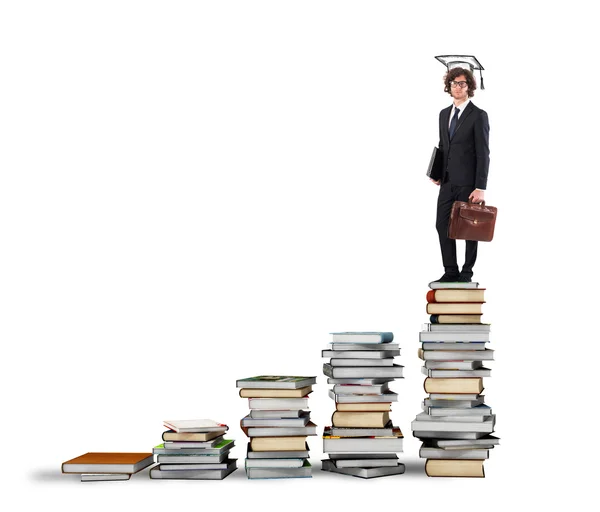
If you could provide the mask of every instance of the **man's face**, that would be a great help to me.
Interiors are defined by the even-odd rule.
[[[465,75],[458,75],[451,83],[451,94],[454,100],[460,102],[466,101],[468,97],[468,87]]]

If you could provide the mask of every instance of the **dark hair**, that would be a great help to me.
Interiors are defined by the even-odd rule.
[[[459,67],[455,67],[450,70],[444,77],[444,83],[445,85],[444,92],[451,94],[451,87],[450,83],[455,80],[458,76],[463,75],[465,76],[468,87],[468,97],[470,98],[474,96],[474,92],[477,88],[477,86],[473,75],[470,70]]]

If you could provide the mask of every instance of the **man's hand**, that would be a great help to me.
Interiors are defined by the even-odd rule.
[[[434,180],[430,178],[430,182],[431,181],[435,184],[439,186],[441,182],[441,180]]]
[[[485,191],[480,189],[475,189],[470,195],[468,200],[474,203],[480,203],[484,201]]]

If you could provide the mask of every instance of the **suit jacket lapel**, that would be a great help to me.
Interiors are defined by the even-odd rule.
[[[449,137],[449,129],[448,131],[449,123],[449,119],[452,105],[443,111],[442,120],[442,131],[441,129],[443,140],[444,146],[448,148],[450,142]]]
[[[465,109],[465,110],[459,119],[458,124],[454,132],[453,136],[451,140],[455,137],[460,128],[464,122],[471,113],[473,110],[473,106],[472,102],[469,102],[469,103]]]

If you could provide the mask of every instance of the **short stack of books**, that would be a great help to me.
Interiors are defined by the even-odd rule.
[[[431,315],[430,323],[424,324],[420,336],[419,357],[425,362],[421,372],[425,375],[424,389],[429,395],[422,404],[422,411],[411,424],[413,435],[423,441],[419,456],[426,459],[425,468],[427,476],[470,477],[484,477],[483,462],[500,439],[494,436],[495,416],[489,406],[484,403],[483,388],[483,377],[490,377],[490,369],[483,366],[493,359],[493,350],[486,348],[490,335],[490,324],[481,323],[482,307],[485,289],[478,287],[478,283],[446,283],[432,282],[427,297],[427,312]]]
[[[241,379],[236,382],[241,397],[249,399],[250,413],[241,420],[241,428],[249,438],[245,468],[248,479],[301,478],[311,478],[311,472],[307,436],[316,435],[316,425],[310,421],[308,398],[317,377],[263,375],[249,378]]]
[[[154,464],[154,456],[150,453],[96,452],[90,452],[70,460],[63,463],[61,468],[63,473],[70,473],[81,474],[81,482],[102,481],[116,481],[129,480],[132,474],[136,473],[153,464]]]
[[[403,367],[394,363],[394,357],[400,354],[398,344],[393,344],[393,332],[349,332],[345,333],[332,333],[333,340],[322,353],[322,357],[330,358],[330,362],[323,365],[323,371],[332,387],[328,393],[335,403],[336,410],[332,417],[332,426],[324,428],[323,437],[323,450],[330,458],[322,461],[322,470],[365,478],[370,478],[404,473],[405,465],[399,462],[396,453],[403,451],[403,433],[390,419],[391,403],[397,401],[398,395],[389,389],[389,382],[403,377]]]
[[[195,420],[168,420],[163,423],[169,430],[165,431],[162,436],[164,443],[157,446],[152,450],[157,456],[158,465],[151,469],[150,478],[159,479],[221,480],[236,470],[236,459],[229,459],[229,453],[234,444],[234,440],[224,439],[228,426],[209,419],[199,419]]]

